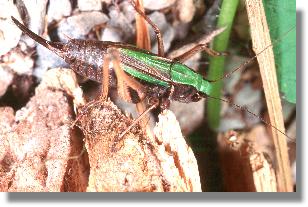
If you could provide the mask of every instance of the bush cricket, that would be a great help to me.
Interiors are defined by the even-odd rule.
[[[117,88],[119,96],[127,102],[137,103],[148,97],[151,106],[135,120],[133,124],[120,135],[120,140],[131,128],[135,124],[147,113],[155,107],[168,108],[171,100],[187,103],[192,102],[196,102],[203,98],[207,97],[217,99],[208,95],[210,93],[213,81],[206,80],[199,74],[187,66],[182,63],[196,53],[202,51],[214,56],[225,55],[225,53],[217,52],[209,48],[207,44],[199,44],[187,52],[173,59],[169,59],[165,57],[161,32],[157,26],[131,1],[131,3],[136,11],[154,30],[156,34],[158,45],[158,55],[128,44],[113,42],[91,40],[71,39],[66,43],[47,41],[30,30],[13,17],[11,17],[14,23],[27,35],[37,42],[55,53],[66,61],[75,72],[94,81],[101,83],[103,87],[99,100],[106,100],[109,88],[109,66],[111,62],[117,79]],[[257,54],[255,57],[249,60],[231,72],[230,74],[248,64],[256,58]],[[258,117],[257,115],[245,108],[238,105],[232,104],[236,108],[247,111],[251,114]],[[277,128],[259,117],[261,121],[274,128],[286,136],[288,136]],[[210,34],[214,37],[224,30],[219,28]],[[214,81],[219,81],[225,77]],[[135,91],[132,94],[131,90]]]

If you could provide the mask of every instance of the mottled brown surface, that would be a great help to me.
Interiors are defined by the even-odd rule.
[[[63,191],[65,185],[66,189],[71,189],[70,186],[74,185],[74,191],[85,191],[87,177],[83,174],[85,170],[86,162],[80,158],[77,162],[69,159],[69,156],[79,153],[82,149],[82,139],[70,127],[73,117],[72,104],[70,99],[65,92],[47,87],[42,83],[36,90],[35,96],[31,98],[27,105],[17,112],[14,118],[13,111],[9,108],[1,108],[1,117],[0,132],[1,146],[0,151],[1,166],[0,185],[1,191],[21,191],[25,192],[50,191]],[[66,182],[67,178],[71,174],[75,174],[80,175]]]
[[[84,113],[78,124],[82,131],[71,127],[74,117],[73,109],[78,108],[84,104],[83,94],[77,84],[75,74],[69,69],[50,69],[46,74],[27,105],[15,113],[11,107],[0,107],[0,159],[1,164],[0,175],[0,190],[14,192],[18,191],[25,192],[51,191],[55,192],[72,191],[76,192],[89,191],[115,191],[119,192],[128,191],[171,192],[182,191],[201,191],[199,174],[196,160],[192,151],[187,145],[181,133],[180,127],[173,114],[169,111],[160,115],[160,120],[154,130],[156,135],[148,137],[138,125],[132,128],[121,140],[117,138],[133,121],[123,114],[111,101],[97,102]]]
[[[256,127],[248,133],[236,133],[236,132],[221,134],[219,138],[219,150],[220,160],[224,181],[224,191],[231,192],[277,192],[277,183],[273,165],[270,160],[272,155],[265,152],[270,152],[264,146],[271,145],[264,140],[269,139],[263,126]],[[259,143],[263,138],[263,144]]]
[[[140,128],[134,127],[130,132],[126,134],[122,140],[118,141],[118,137],[132,122],[132,120],[123,115],[119,110],[111,101],[96,104],[90,108],[86,114],[81,119],[79,124],[85,135],[86,148],[89,154],[90,170],[89,185],[86,191],[113,191],[121,192],[132,191],[167,192],[182,191],[201,191],[198,170],[194,156],[190,148],[187,146],[182,136],[177,139],[182,139],[185,144],[184,149],[186,149],[183,157],[179,156],[180,150],[171,148],[169,144],[159,138],[154,140],[147,137]],[[185,159],[190,160],[194,167],[186,170],[192,171],[198,178],[199,183],[195,184],[191,182],[191,178],[189,173],[183,173],[183,169],[189,165],[185,165]],[[157,132],[162,131],[163,126],[158,124],[155,129]],[[165,139],[171,139],[167,135]],[[175,134],[179,135],[175,129]]]

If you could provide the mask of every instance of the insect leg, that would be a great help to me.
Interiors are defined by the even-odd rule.
[[[183,54],[180,55],[180,56],[173,58],[176,60],[180,62],[183,62],[187,60],[193,56],[195,54],[201,51],[203,51],[212,56],[225,56],[228,54],[224,52],[219,52],[215,51],[210,48],[209,48],[207,44],[199,44],[197,45],[188,51]]]
[[[145,95],[145,90],[144,86],[134,79],[126,74],[120,65],[121,61],[120,57],[119,52],[116,48],[109,48],[107,52],[107,53],[111,55],[113,65],[117,79],[118,90],[119,96],[128,102],[132,102],[132,98],[128,89],[129,87],[136,91],[141,101],[142,100],[143,100],[146,94]]]
[[[71,125],[71,128],[73,128],[80,119],[85,115],[89,108],[90,108],[99,102],[104,101],[107,99],[109,88],[109,68],[110,58],[108,54],[106,54],[104,58],[102,70],[102,91],[101,95],[97,98],[93,100],[86,104],[78,114],[78,115],[75,120]]]
[[[70,126],[70,128],[74,128],[74,127],[81,118],[85,115],[89,108],[93,107],[97,102],[98,104],[98,100],[94,99],[96,100],[93,100],[89,102],[82,108],[80,112],[78,112],[78,115],[74,121]]]
[[[170,106],[171,99],[174,93],[175,87],[174,85],[171,85],[167,92],[166,96],[161,97],[160,100],[160,108],[163,110],[168,109]]]
[[[158,55],[162,57],[164,57],[164,48],[162,36],[160,29],[157,26],[157,25],[152,22],[136,5],[134,1],[135,0],[130,0],[131,5],[133,6],[137,13],[147,21],[147,22],[153,29],[156,35],[157,40],[158,44]]]
[[[102,72],[102,93],[100,97],[101,100],[106,100],[108,95],[109,87],[109,67],[110,59],[107,53],[104,58]]]
[[[159,100],[157,99],[155,99],[154,103],[146,110],[137,118],[133,121],[133,123],[118,136],[115,140],[113,145],[112,146],[112,151],[115,151],[115,147],[117,143],[123,139],[124,135],[128,133],[132,128],[133,127],[147,115],[148,113],[159,105]]]

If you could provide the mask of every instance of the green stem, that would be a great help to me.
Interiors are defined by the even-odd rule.
[[[221,8],[221,13],[220,13],[217,25],[218,28],[227,27],[223,33],[216,37],[213,43],[213,50],[220,51],[226,51],[228,46],[229,38],[233,21],[234,19],[239,0],[223,0]],[[220,117],[220,112],[221,104],[219,101],[209,98],[208,101],[207,108],[208,122],[211,129],[215,130],[219,127]],[[225,57],[211,57],[210,62],[209,73],[207,79],[211,80],[215,80],[223,76],[224,69],[225,63]],[[213,91],[209,95],[220,99],[223,83],[222,81],[218,81],[218,82],[214,83]]]

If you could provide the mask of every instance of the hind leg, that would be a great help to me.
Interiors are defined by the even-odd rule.
[[[140,83],[130,76],[126,74],[122,67],[121,66],[121,61],[120,57],[119,52],[116,48],[109,48],[107,52],[110,54],[112,61],[117,80],[117,88],[119,96],[124,100],[128,102],[133,102],[131,95],[129,91],[129,88],[133,89],[138,95],[139,99],[142,100],[145,98],[145,87]]]
[[[99,97],[87,103],[81,110],[75,120],[71,125],[71,128],[73,128],[80,119],[86,114],[89,109],[93,107],[98,103],[107,99],[109,88],[109,68],[110,58],[107,53],[107,55],[104,58],[102,69],[102,91]]]
[[[160,30],[157,26],[157,25],[152,22],[151,19],[146,16],[143,11],[140,10],[136,5],[134,1],[135,0],[130,0],[131,5],[133,6],[136,11],[153,29],[156,35],[157,40],[158,44],[158,55],[162,57],[166,56],[165,55],[164,52],[164,48],[162,35]]]
[[[197,45],[188,51],[184,53],[179,56],[174,58],[176,60],[180,62],[183,62],[187,60],[193,56],[195,54],[199,52],[203,51],[210,55],[211,56],[225,56],[228,54],[224,52],[219,52],[215,51],[210,48],[209,48],[207,44],[199,44]]]

